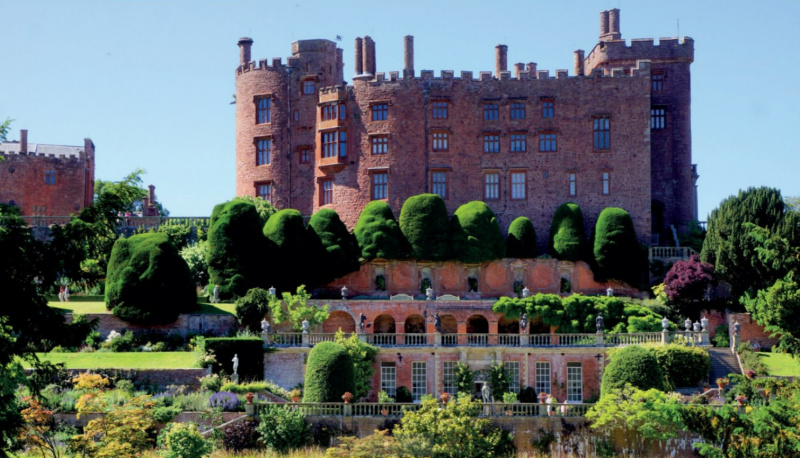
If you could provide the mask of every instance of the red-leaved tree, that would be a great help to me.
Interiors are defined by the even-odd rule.
[[[714,267],[708,263],[701,262],[697,255],[693,255],[688,261],[677,261],[667,273],[664,282],[665,292],[671,302],[680,303],[685,303],[702,300],[708,287],[716,284],[716,280],[714,276]]]

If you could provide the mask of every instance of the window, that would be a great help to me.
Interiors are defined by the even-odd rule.
[[[339,119],[342,120],[346,119],[346,105],[344,104],[340,104],[339,106],[338,104],[339,115]]]
[[[651,129],[656,130],[664,129],[665,127],[666,109],[662,107],[652,107],[651,110],[651,121],[650,125]]]
[[[303,82],[303,94],[314,94],[315,90],[315,81],[311,80],[307,80]]]
[[[325,121],[337,119],[337,105],[333,104],[329,104],[322,107],[322,120]]]
[[[542,102],[542,118],[554,118],[554,100],[550,99],[543,99]]]
[[[602,194],[605,195],[609,195],[610,193],[610,173],[608,172],[603,172],[602,175]]]
[[[302,148],[299,153],[299,163],[303,164],[307,164],[310,163],[310,149],[306,147],[307,148]]]
[[[511,199],[520,200],[526,198],[526,172],[512,172],[510,176],[511,178]]]
[[[582,383],[582,364],[579,362],[571,362],[567,364],[567,402],[583,402]]]
[[[443,362],[443,392],[452,395],[457,395],[457,388],[455,376],[455,370],[456,362],[451,361]]]
[[[271,123],[271,98],[267,97],[258,97],[257,100],[257,124]]]
[[[663,72],[655,72],[651,75],[652,81],[652,91],[661,91],[663,86],[664,75]]]
[[[323,158],[337,157],[337,149],[339,157],[346,157],[346,132],[342,130],[343,131],[330,131],[321,133],[322,153]]]
[[[485,103],[484,106],[484,120],[499,120],[499,105],[496,103]]]
[[[484,175],[485,181],[485,193],[484,198],[487,200],[495,200],[499,199],[499,173],[495,172],[491,172]]]
[[[372,105],[372,121],[383,121],[388,119],[388,104],[384,103]]]
[[[509,391],[516,393],[519,393],[520,389],[520,363],[515,361],[516,362],[504,362],[504,368],[509,380]]]
[[[535,387],[536,393],[551,393],[551,373],[550,362],[535,362]]]
[[[388,172],[382,172],[378,173],[372,173],[372,200],[387,199],[388,191],[387,193],[388,181]]]
[[[448,151],[448,144],[449,132],[440,131],[438,132],[433,132],[432,137],[433,137],[432,146],[434,152],[441,152]]]
[[[569,189],[569,196],[576,196],[576,174],[574,173],[569,173],[568,175]]]
[[[438,195],[444,199],[447,198],[447,192],[446,171],[433,171],[432,174],[432,192]]]
[[[346,132],[344,131],[339,131],[339,156],[341,157],[345,157],[347,156],[346,149]]]
[[[371,154],[387,154],[388,150],[388,137],[383,135],[379,136],[371,136]]]
[[[327,205],[333,203],[333,180],[325,180],[321,182],[321,194],[320,205]]]
[[[557,133],[541,133],[539,136],[539,152],[553,152],[557,151]]]
[[[495,133],[491,134],[485,134],[483,138],[484,138],[484,153],[499,153],[500,147],[499,134]]]
[[[510,136],[510,152],[526,152],[526,133],[512,133]]]
[[[593,119],[593,144],[595,149],[610,149],[610,117],[597,117]]]
[[[426,362],[412,362],[412,399],[417,402],[420,401],[421,397],[427,394],[427,366]]]
[[[48,185],[55,185],[56,183],[56,171],[54,170],[46,170],[45,175],[45,184]]]
[[[448,119],[448,102],[444,100],[434,100],[432,103],[432,110],[433,108],[432,117],[435,119]]]
[[[258,139],[256,146],[257,152],[257,156],[256,161],[258,166],[271,164],[271,157],[272,139]]]
[[[272,185],[269,183],[258,183],[256,186],[256,195],[262,199],[267,202],[272,203]]]
[[[525,104],[522,102],[514,102],[510,104],[510,117],[512,120],[525,119],[526,117],[526,113]]]
[[[381,381],[381,390],[385,391],[389,396],[396,396],[396,368],[395,363],[391,362],[382,362],[381,365],[380,379]]]

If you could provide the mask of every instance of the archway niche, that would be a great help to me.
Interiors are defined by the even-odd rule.
[[[478,315],[476,314],[469,317],[467,321],[467,344],[474,346],[488,346],[489,342],[488,337],[489,327],[488,320],[482,315]]]
[[[386,314],[382,314],[375,318],[373,322],[373,339],[371,343],[378,345],[396,345],[396,331],[394,318],[390,315]]]
[[[356,331],[356,325],[352,316],[347,312],[339,310],[331,312],[329,316],[322,325],[322,333],[335,333],[341,329],[344,332],[348,334]]]
[[[426,333],[426,325],[424,317],[417,314],[407,316],[404,326],[405,335],[403,336],[405,345],[412,345],[419,346],[427,344]]]

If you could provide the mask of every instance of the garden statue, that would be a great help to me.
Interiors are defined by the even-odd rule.
[[[664,331],[664,332],[668,331],[669,325],[669,320],[665,317],[661,319],[662,331]]]
[[[440,333],[441,333],[441,320],[440,316],[437,311],[434,316],[434,322],[435,332]]]
[[[301,324],[303,333],[308,333],[309,331],[309,322],[305,319],[304,319]]]
[[[526,313],[523,313],[520,320],[519,327],[520,325],[520,330],[523,334],[527,333],[528,322],[528,318]]]
[[[262,335],[263,334],[269,334],[271,331],[271,326],[269,322],[265,319],[261,322]]]
[[[433,296],[433,291],[431,287],[428,287],[426,290],[426,300],[432,300]]]
[[[490,388],[488,383],[484,383],[481,392],[482,399],[484,403],[492,403],[493,401],[491,388]]]
[[[596,319],[596,324],[597,332],[601,334],[604,330],[604,320],[602,314],[603,313],[599,313]]]
[[[362,313],[360,313],[359,320],[359,331],[360,333],[364,333],[365,331],[365,324],[367,319],[365,315]]]
[[[733,325],[734,331],[734,335],[739,336],[740,334],[741,329],[741,325],[737,320]]]
[[[235,354],[232,360],[233,364],[233,373],[234,375],[238,375],[238,371],[239,361],[238,354]]]

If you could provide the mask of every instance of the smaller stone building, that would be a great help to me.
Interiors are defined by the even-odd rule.
[[[85,138],[83,146],[75,146],[29,143],[27,130],[20,130],[20,140],[0,143],[0,202],[18,206],[24,216],[65,216],[79,211],[92,203],[94,195],[95,146],[90,138]]]

